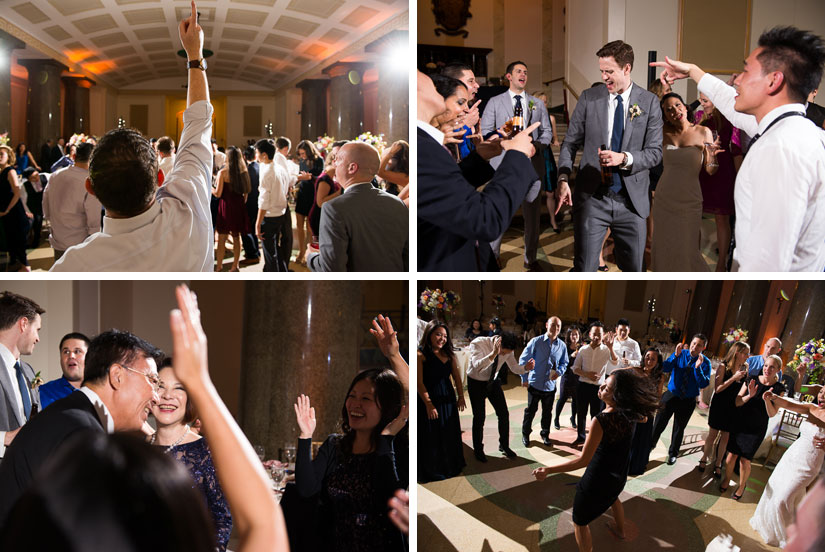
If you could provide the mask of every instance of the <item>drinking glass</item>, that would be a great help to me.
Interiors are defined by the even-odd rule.
[[[263,462],[265,457],[265,449],[263,445],[255,445],[254,448],[255,452],[261,461]]]

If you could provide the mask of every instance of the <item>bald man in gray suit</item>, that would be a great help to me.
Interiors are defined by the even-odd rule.
[[[350,142],[339,149],[335,160],[336,178],[343,188],[342,195],[325,203],[321,211],[319,245],[319,250],[313,250],[311,243],[306,250],[307,266],[314,272],[348,271],[371,272],[394,271],[408,272],[408,234],[409,216],[408,209],[400,199],[382,190],[374,188],[371,183],[378,171],[380,160],[376,149],[364,142]]]

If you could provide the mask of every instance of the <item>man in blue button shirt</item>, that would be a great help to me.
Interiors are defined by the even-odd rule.
[[[748,369],[748,375],[755,377],[761,375],[765,360],[772,355],[780,355],[782,344],[778,337],[772,337],[765,342],[762,355],[756,355],[752,356],[747,359]],[[779,379],[782,380],[782,374],[780,369]]]
[[[565,373],[568,365],[568,358],[566,345],[558,336],[562,326],[561,320],[555,316],[551,316],[546,323],[546,333],[531,340],[524,349],[519,360],[519,364],[523,365],[530,360],[535,361],[535,369],[522,375],[522,384],[528,387],[528,402],[524,412],[522,431],[522,441],[525,447],[529,447],[529,437],[535,415],[540,403],[542,408],[541,425],[541,437],[544,445],[551,446],[549,434],[556,388],[556,380]]]
[[[711,368],[709,359],[702,354],[707,344],[707,338],[702,334],[695,334],[687,350],[682,343],[678,344],[675,351],[664,363],[663,371],[671,374],[667,392],[663,395],[664,409],[658,413],[655,419],[652,445],[651,449],[655,448],[656,443],[668,424],[671,417],[675,414],[671,441],[668,453],[667,465],[675,464],[682,441],[685,429],[696,406],[696,398],[702,389],[710,384]]]
[[[62,337],[59,345],[60,355],[60,364],[63,376],[44,384],[39,389],[41,404],[41,408],[45,408],[53,402],[67,396],[81,387],[85,369],[85,357],[90,341],[88,337],[81,333],[73,332]]]

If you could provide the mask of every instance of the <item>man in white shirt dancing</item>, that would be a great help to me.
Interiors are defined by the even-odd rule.
[[[602,322],[596,321],[591,324],[589,330],[590,344],[581,347],[574,362],[572,370],[580,378],[577,387],[577,438],[572,445],[579,445],[585,442],[587,424],[586,419],[587,411],[589,406],[591,418],[595,417],[600,411],[600,401],[598,397],[598,391],[600,382],[608,367],[615,368],[618,360],[612,348],[601,342],[604,335],[604,326]]]
[[[697,82],[699,91],[705,94],[734,126],[754,137],[737,176],[734,196],[736,211],[736,246],[733,253],[733,271],[822,271],[825,267],[825,133],[805,117],[805,103],[809,93],[817,87],[822,78],[825,61],[825,43],[820,37],[793,27],[778,27],[761,34],[757,47],[746,60],[744,70],[735,80],[733,88],[694,65],[672,60],[650,63],[663,68],[662,81],[671,84],[677,79],[689,77]]]

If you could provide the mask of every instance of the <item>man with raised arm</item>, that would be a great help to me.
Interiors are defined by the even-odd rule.
[[[705,94],[731,123],[753,137],[747,154],[737,175],[734,197],[737,217],[732,271],[823,271],[825,267],[825,133],[806,117],[805,101],[821,80],[825,63],[825,41],[809,32],[792,27],[777,27],[761,34],[757,47],[746,60],[743,72],[737,76],[732,87],[693,64],[668,59],[650,65],[664,68],[661,80],[671,85],[677,79],[689,77],[698,83],[699,92]]]
[[[158,168],[157,154],[148,140],[134,129],[118,129],[110,131],[101,139],[92,155],[85,185],[89,193],[97,197],[106,211],[102,231],[90,236],[80,244],[69,248],[51,271],[212,271],[214,262],[213,234],[210,211],[212,156],[210,145],[213,107],[210,103],[202,51],[204,39],[202,28],[198,25],[196,7],[192,1],[191,16],[179,24],[180,39],[188,59],[188,77],[187,108],[183,115],[184,126],[173,171],[166,176],[163,187],[158,190],[157,180]]]

